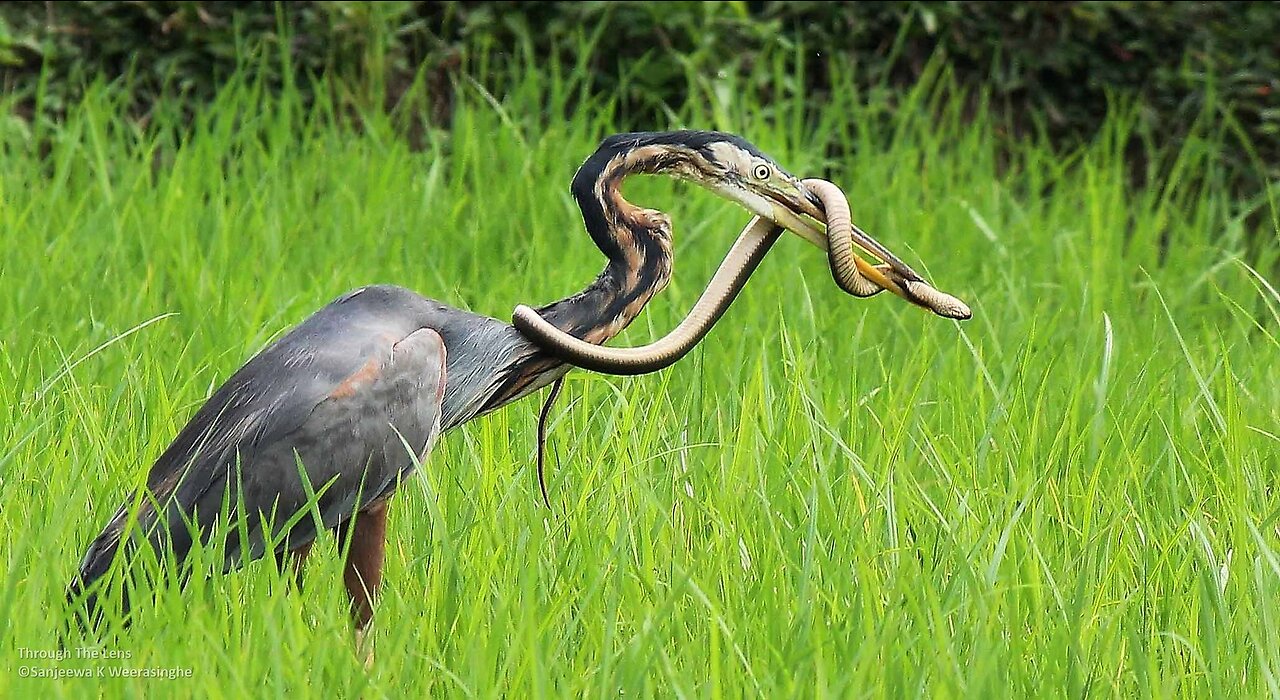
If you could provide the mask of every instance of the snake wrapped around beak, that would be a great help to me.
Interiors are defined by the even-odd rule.
[[[513,326],[545,351],[567,363],[585,369],[613,375],[639,375],[664,369],[684,357],[711,329],[724,314],[783,231],[783,225],[755,215],[737,239],[688,315],[666,336],[648,345],[630,348],[607,347],[586,342],[552,325],[529,306],[518,304],[513,313]],[[915,304],[946,318],[966,319],[972,316],[968,306],[953,296],[937,290],[878,242],[853,226],[849,206],[842,190],[825,180],[808,179],[801,182],[820,200],[826,224],[825,246],[832,273],[838,285],[847,292],[863,298],[887,289]],[[886,262],[871,266],[853,251],[855,244]]]

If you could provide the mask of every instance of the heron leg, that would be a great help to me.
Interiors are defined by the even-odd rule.
[[[343,575],[358,638],[362,636],[372,619],[375,603],[382,578],[382,571],[385,558],[385,546],[387,503],[386,499],[375,502],[359,512],[347,523],[343,525],[344,535],[349,534],[350,538]]]
[[[287,561],[291,563],[293,571],[292,585],[297,588],[302,589],[305,562],[311,551],[314,540],[291,550],[279,551],[275,555],[278,568],[283,569]]]
[[[291,553],[295,586],[300,589],[302,588],[305,563],[311,551],[314,541],[314,540],[293,550]]]

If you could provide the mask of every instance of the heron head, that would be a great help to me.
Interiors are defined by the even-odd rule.
[[[751,143],[737,135],[722,131],[678,131],[625,133],[607,137],[574,176],[573,191],[580,202],[596,200],[602,208],[605,193],[615,189],[627,174],[664,174],[699,185],[792,232],[824,251],[828,248],[827,234],[817,221],[826,221],[821,198],[808,186]],[[854,225],[852,242],[865,252],[889,264],[909,271],[887,248]],[[873,266],[863,263],[858,267],[864,275],[895,294],[908,298],[901,288]]]
[[[804,216],[823,219],[820,201],[801,181],[748,141],[734,134],[709,131],[671,131],[615,135],[604,140],[598,156],[626,159],[625,170],[638,173],[665,174],[694,183],[742,206],[752,213],[772,221],[825,249],[825,234]]]
[[[820,220],[824,219],[819,199],[795,176],[752,144],[736,135],[708,131],[686,167],[674,169],[671,174],[702,186],[722,197],[739,204],[754,214],[771,221],[824,249],[826,238],[822,231],[804,216]]]
[[[804,181],[793,175],[751,143],[736,134],[709,131],[675,131],[669,132],[622,134],[605,140],[600,151],[625,160],[622,170],[636,173],[665,174],[700,185],[724,198],[737,203],[756,215],[794,233],[824,251],[828,248],[827,235],[814,220],[826,221],[822,200]],[[853,226],[854,245],[895,267],[906,268],[888,249],[857,227]],[[867,265],[861,265],[862,273],[895,294],[908,298],[899,286],[886,278],[882,272]]]

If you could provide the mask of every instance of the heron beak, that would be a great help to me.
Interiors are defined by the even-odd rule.
[[[801,182],[796,182],[794,192],[762,194],[737,185],[723,183],[712,187],[713,191],[728,199],[737,202],[756,215],[769,220],[799,236],[825,252],[829,247],[826,232],[806,217],[826,221],[820,198]],[[907,280],[921,280],[919,276],[884,246],[857,227],[853,225],[852,241],[867,254],[883,261],[891,269]],[[918,302],[881,269],[855,255],[855,264],[859,272],[879,286],[912,303]]]
[[[781,201],[770,197],[771,211],[767,213],[757,212],[794,233],[824,251],[829,248],[826,233],[803,217],[807,216],[817,220],[825,220],[820,198],[802,184],[798,184],[798,196],[792,201]],[[884,246],[856,226],[853,226],[853,242],[865,252],[885,262],[888,266],[901,274],[907,279],[915,279],[919,276],[903,263]],[[914,301],[898,283],[888,277],[883,271],[855,255],[855,264],[861,274],[880,286],[909,301]]]

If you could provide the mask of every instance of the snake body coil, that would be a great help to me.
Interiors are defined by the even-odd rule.
[[[513,326],[546,351],[565,362],[588,370],[617,375],[637,375],[661,370],[681,359],[704,337],[727,310],[784,229],[774,223],[758,216],[753,218],[737,239],[703,293],[683,321],[672,331],[658,341],[637,348],[617,348],[592,344],[565,332],[547,321],[528,305],[518,305],[513,312]],[[843,192],[834,184],[822,180],[808,179],[803,181],[822,201],[826,216],[829,264],[836,282],[844,291],[859,297],[870,296],[884,289],[857,269],[858,257],[854,250],[851,214]],[[871,252],[885,260],[886,264],[874,266],[907,299],[943,317],[966,320],[972,314],[963,302],[934,288],[903,262],[882,248]]]

